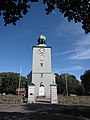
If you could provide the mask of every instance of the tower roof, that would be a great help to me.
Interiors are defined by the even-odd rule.
[[[44,35],[40,35],[38,39],[38,46],[46,46],[46,37]]]

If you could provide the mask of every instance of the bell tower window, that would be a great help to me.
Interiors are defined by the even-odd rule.
[[[43,63],[40,63],[40,66],[43,67]]]

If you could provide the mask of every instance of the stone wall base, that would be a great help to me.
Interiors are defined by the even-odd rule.
[[[11,95],[0,95],[0,104],[18,104],[23,103],[23,96]]]
[[[64,96],[58,95],[58,102],[62,104],[90,104],[90,96]]]

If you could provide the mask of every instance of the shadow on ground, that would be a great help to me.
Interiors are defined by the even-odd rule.
[[[17,112],[0,112],[0,120],[90,120],[90,106],[85,106],[69,105],[61,105],[55,104],[57,105],[47,104],[39,104],[35,103],[37,104],[26,104],[22,105],[23,113],[19,112],[21,111]]]

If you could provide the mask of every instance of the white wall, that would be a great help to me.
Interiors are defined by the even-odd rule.
[[[43,78],[41,78],[41,74],[32,74],[32,81],[35,85],[35,95],[36,97],[39,93],[39,87],[41,82],[42,82],[45,88],[45,96],[50,98],[50,85],[54,82],[55,84],[55,78],[53,74],[52,73],[50,74],[43,74]]]
[[[45,53],[41,54],[40,55],[39,49],[42,47],[33,47],[33,59],[32,68],[32,72],[36,73],[39,72],[41,73],[42,71],[47,73],[51,73],[52,69],[51,71],[51,48],[49,47],[50,48],[44,47],[45,51]],[[40,63],[43,62],[43,67],[40,66]]]

